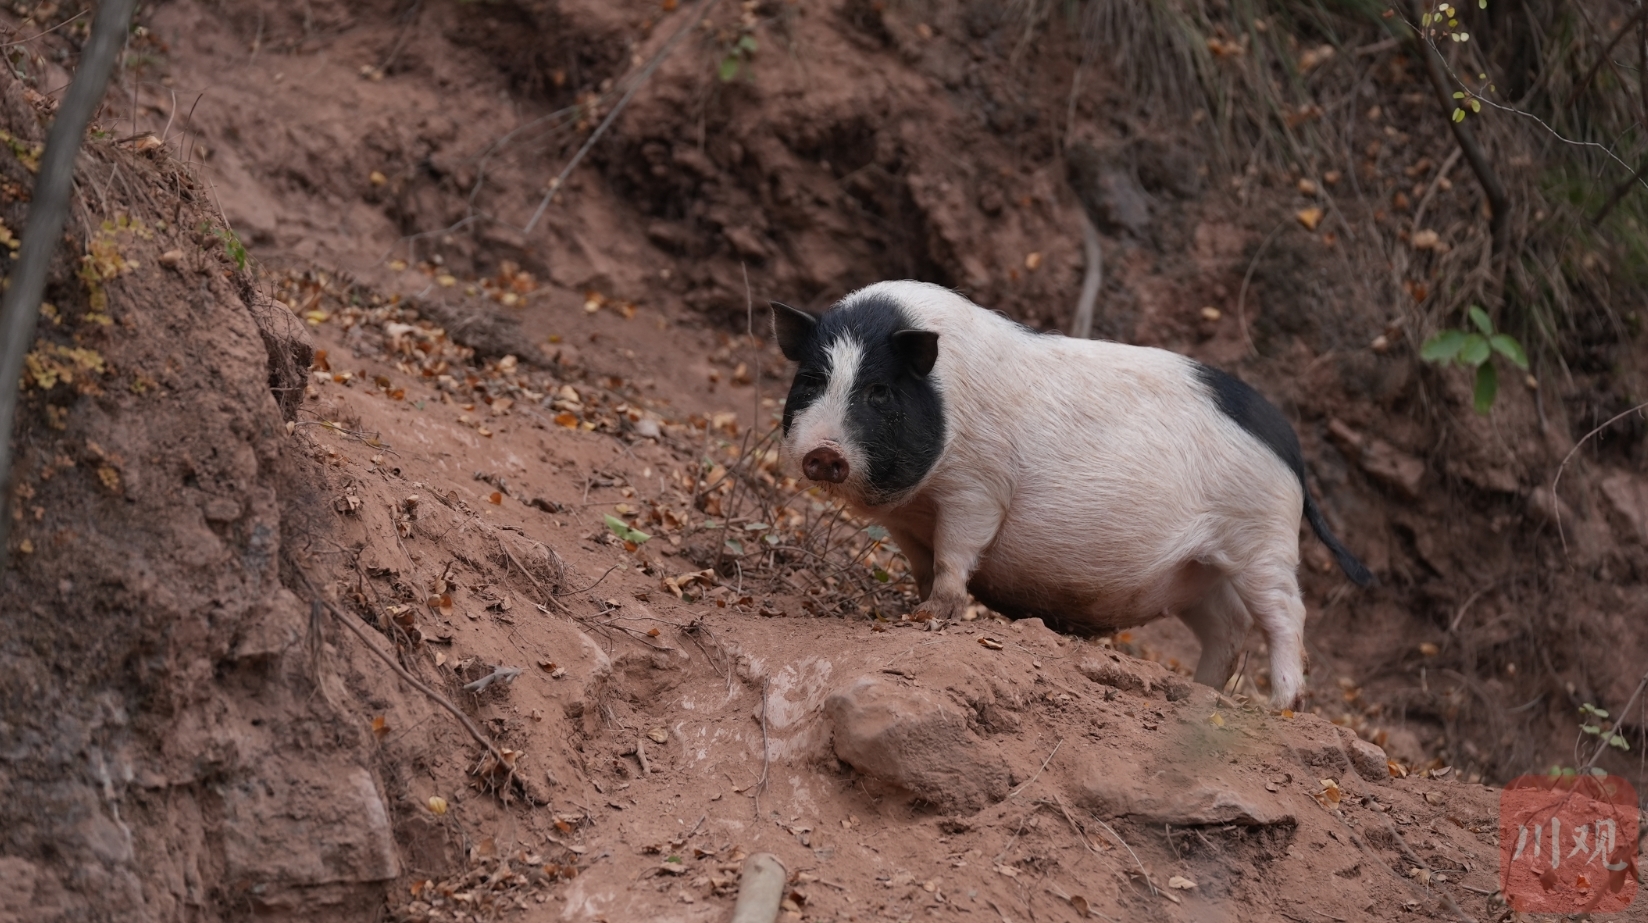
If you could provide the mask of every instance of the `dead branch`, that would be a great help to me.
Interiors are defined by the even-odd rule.
[[[53,254],[61,243],[61,232],[73,195],[74,165],[88,125],[102,102],[115,59],[125,39],[136,0],[105,0],[98,8],[80,64],[48,132],[20,248],[0,310],[0,422],[0,564],[4,563],[11,525],[9,484],[13,453],[11,442],[25,357],[33,343],[42,298]]]
[[[1455,139],[1475,174],[1488,200],[1490,208],[1490,233],[1494,256],[1502,255],[1508,246],[1509,216],[1509,198],[1501,181],[1488,159],[1473,131],[1464,119],[1456,121],[1451,117],[1455,106],[1450,92],[1446,68],[1439,51],[1416,29],[1409,38],[1414,49],[1425,61],[1426,71]],[[1415,22],[1422,18],[1416,7],[1414,14]]]
[[[1643,180],[1648,173],[1648,157],[1643,162],[1635,172],[1613,190],[1605,204],[1601,207],[1592,219],[1593,225],[1600,225],[1603,221],[1630,190],[1632,186]],[[1648,11],[1648,5],[1643,8]]]
[[[552,180],[533,214],[522,230],[530,235],[545,210],[566,179],[621,113],[635,94],[647,83],[659,67],[684,37],[693,32],[713,8],[718,5],[719,0],[701,0],[700,7],[690,22],[685,25],[667,40],[664,46],[644,68],[629,88],[571,159],[556,178]]]
[[[359,624],[359,619],[349,615],[323,595],[303,571],[297,571],[314,600],[326,608],[342,625],[352,633],[377,657],[385,663],[405,681],[439,706],[453,715],[473,738],[479,743],[502,765],[509,765],[499,747],[482,733],[466,714],[442,695],[415,677],[393,657],[383,651],[367,638],[367,633]]]
[[[1080,209],[1079,216],[1082,224],[1085,260],[1084,265],[1084,279],[1072,325],[1071,336],[1078,339],[1090,339],[1096,304],[1102,284],[1102,247],[1098,231],[1084,209]]]
[[[1572,108],[1578,99],[1588,88],[1603,64],[1608,61],[1609,56],[1624,37],[1648,15],[1648,5],[1643,5],[1624,24],[1603,50],[1581,80],[1577,83],[1564,104],[1564,108]]]
[[[1572,458],[1586,442],[1612,424],[1632,414],[1648,408],[1648,401],[1637,405],[1611,418],[1598,426],[1581,438],[1565,456],[1559,467],[1552,484],[1553,508],[1556,523],[1565,556],[1569,553],[1561,520],[1560,496],[1556,491],[1565,469]]]

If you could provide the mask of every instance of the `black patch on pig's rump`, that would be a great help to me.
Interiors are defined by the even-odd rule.
[[[1286,464],[1299,481],[1304,498],[1303,511],[1313,530],[1334,555],[1341,568],[1358,585],[1367,586],[1373,581],[1372,574],[1334,535],[1309,491],[1301,447],[1295,432],[1281,411],[1252,387],[1225,372],[1196,362],[1197,377],[1209,390],[1219,410],[1269,449]]]
[[[831,377],[840,373],[854,376],[844,427],[848,438],[861,449],[867,461],[865,502],[873,505],[888,502],[917,485],[933,467],[943,449],[945,430],[943,401],[929,372],[940,345],[936,333],[918,331],[912,318],[896,300],[881,294],[846,300],[820,316],[810,336],[797,347],[799,368],[783,411],[786,434],[795,418],[825,394]],[[860,345],[861,358],[855,369],[831,369],[828,347],[841,338],[850,338]]]

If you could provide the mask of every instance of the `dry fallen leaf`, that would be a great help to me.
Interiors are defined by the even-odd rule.
[[[656,743],[663,744],[668,742],[669,736],[668,732],[665,728],[659,727],[651,730],[647,732],[647,736]]]
[[[1004,650],[1004,645],[1000,642],[990,637],[979,637],[978,643],[990,650]]]
[[[1190,890],[1197,887],[1196,883],[1192,880],[1182,876],[1175,875],[1169,878],[1168,887],[1181,890]]]
[[[502,493],[494,491],[488,497],[489,502],[495,505],[501,505]]]
[[[1419,650],[1422,655],[1426,657],[1436,657],[1439,653],[1439,647],[1435,644],[1430,642],[1426,642],[1419,645]]]
[[[430,811],[435,814],[440,815],[444,815],[447,811],[448,805],[444,798],[437,796],[431,796],[427,803]]]
[[[1415,249],[1424,250],[1436,249],[1440,242],[1439,234],[1435,230],[1425,229],[1416,232],[1412,237],[1411,244]]]
[[[1308,230],[1313,231],[1317,228],[1324,214],[1321,208],[1312,206],[1298,211],[1295,218]]]

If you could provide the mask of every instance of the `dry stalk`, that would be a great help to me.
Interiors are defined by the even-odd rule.
[[[1648,408],[1648,402],[1644,402],[1616,415],[1598,426],[1582,437],[1566,455],[1560,465],[1552,483],[1553,509],[1565,557],[1569,552],[1561,521],[1561,501],[1557,489],[1563,474],[1570,461],[1586,442],[1612,424],[1630,415]]]
[[[437,705],[452,714],[472,737],[496,759],[499,765],[510,765],[496,744],[479,730],[467,715],[445,697],[415,677],[396,660],[368,639],[366,630],[361,628],[358,619],[351,616],[329,600],[318,590],[305,572],[297,571],[315,601],[325,607],[337,621],[357,637],[374,655],[385,663],[402,679]]]

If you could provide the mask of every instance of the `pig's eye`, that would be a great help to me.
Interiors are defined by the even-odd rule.
[[[877,384],[869,387],[867,391],[867,399],[870,404],[877,406],[885,405],[891,401],[892,397],[892,393],[890,388],[884,385]]]

